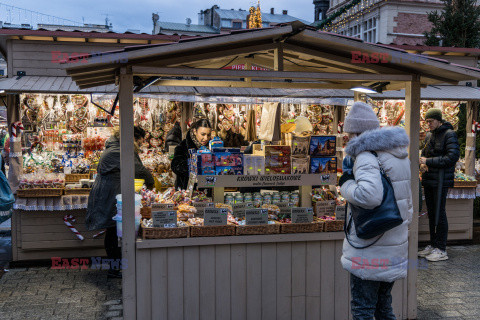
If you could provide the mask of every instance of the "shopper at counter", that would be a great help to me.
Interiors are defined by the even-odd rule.
[[[121,194],[120,159],[120,133],[117,129],[112,136],[105,144],[105,150],[102,154],[98,164],[97,175],[89,196],[86,218],[86,225],[88,230],[106,229],[104,246],[109,259],[121,259],[121,249],[118,245],[116,223],[112,219],[116,212],[116,195]],[[154,185],[154,179],[152,175],[143,165],[138,154],[138,146],[141,145],[146,134],[144,130],[139,127],[134,127],[135,151],[134,157],[135,165],[135,179],[145,179],[145,184],[149,189],[153,189]],[[121,277],[120,270],[115,270],[111,267],[108,273],[108,277]]]
[[[425,140],[425,143],[420,160],[420,168],[422,172],[422,184],[424,188],[425,197],[428,213],[430,237],[430,244],[424,249],[418,252],[419,257],[423,257],[432,262],[440,261],[448,259],[446,248],[448,232],[448,224],[445,207],[448,188],[454,186],[454,180],[455,166],[460,156],[459,143],[453,127],[449,122],[443,121],[441,109],[432,108],[427,111],[425,118],[430,130]],[[435,227],[435,220],[436,210],[439,210],[438,225]],[[436,208],[437,204],[440,204],[440,208]]]
[[[193,124],[187,133],[186,137],[175,149],[174,157],[171,163],[172,171],[177,175],[176,179],[175,188],[185,190],[187,189],[189,177],[189,168],[188,164],[189,154],[189,149],[193,149],[197,150],[203,146],[207,146],[211,138],[212,127],[210,123],[207,119],[200,119]]]
[[[343,268],[351,273],[351,306],[353,319],[389,319],[395,319],[392,308],[392,298],[391,291],[395,281],[406,277],[408,268],[408,226],[411,221],[413,212],[411,185],[411,172],[407,148],[409,144],[409,139],[404,129],[393,127],[380,129],[378,119],[371,106],[362,102],[355,102],[344,122],[344,130],[352,137],[345,150],[352,161],[344,161],[344,173],[339,182],[342,196],[350,203],[366,209],[372,209],[380,206],[383,200],[383,188],[380,170],[380,164],[392,182],[397,204],[403,219],[402,224],[385,232],[378,241],[372,244],[376,239],[363,240],[357,237],[354,225],[350,228],[349,238],[350,242],[346,239],[343,246],[343,254],[341,260]],[[371,246],[361,249],[353,248],[360,247]],[[371,153],[375,151],[378,157]]]

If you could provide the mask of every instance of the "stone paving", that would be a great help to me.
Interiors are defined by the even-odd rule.
[[[0,320],[57,320],[93,319],[110,320],[117,320],[122,319],[123,313],[121,286],[121,279],[107,279],[105,270],[88,269],[84,270],[57,270],[47,267],[25,268],[10,269],[2,275],[2,263],[6,265],[9,255],[10,235],[6,233],[0,233],[0,249],[7,249],[2,256],[0,251]],[[480,245],[471,245],[467,246],[448,246],[449,260],[435,263],[429,263],[422,261],[418,275],[418,319],[476,320],[480,319]]]
[[[123,319],[123,308],[121,302],[121,279],[106,279],[106,270],[56,270],[45,267],[38,268],[26,268],[12,269],[5,273],[0,280],[0,319],[5,320],[78,320],[92,319],[113,320]]]
[[[419,271],[418,276],[418,319],[452,319],[476,320],[480,319],[480,245],[470,245],[468,246],[451,246],[447,247],[447,251],[449,260],[432,263],[428,261],[428,268]],[[422,267],[422,262],[418,264]]]

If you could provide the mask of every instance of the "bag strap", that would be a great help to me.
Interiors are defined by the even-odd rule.
[[[347,226],[347,219],[344,220],[344,231],[347,242],[354,248],[357,249],[365,249],[374,245],[375,244],[383,237],[384,233],[383,233],[373,242],[365,246],[357,246],[353,244],[349,238],[349,231],[351,227],[352,219],[353,221],[353,217],[354,216],[350,215],[349,221]],[[348,215],[348,203],[347,201],[346,208],[346,215]]]

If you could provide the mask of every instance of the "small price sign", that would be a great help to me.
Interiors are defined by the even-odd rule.
[[[245,211],[246,225],[263,225],[268,224],[268,210],[266,209],[261,209],[255,208],[257,209],[246,209]]]
[[[280,215],[281,217],[290,218],[291,216],[292,211],[290,210],[294,207],[294,203],[290,202],[279,202],[274,204],[279,207],[280,211]]]
[[[335,210],[335,214],[336,220],[345,220],[346,212],[346,207],[345,205],[343,206],[336,206]]]
[[[307,207],[308,208],[302,207],[300,208],[292,208],[291,211],[292,223],[309,223],[313,222],[313,208]]]
[[[244,202],[235,204],[232,206],[233,210],[233,213],[235,217],[239,217],[240,218],[244,217],[246,209],[253,208],[253,202],[247,201],[249,202]]]
[[[204,213],[204,225],[206,226],[210,226],[227,225],[227,220],[228,210],[223,208],[205,208]]]
[[[163,211],[153,211],[152,213],[153,225],[155,227],[163,227],[161,228],[170,227],[176,227],[177,225],[177,212],[173,210],[167,210]]]
[[[174,209],[174,204],[172,203],[156,203],[152,205],[152,211],[160,211],[165,210],[170,211]]]
[[[193,205],[197,210],[196,216],[199,217],[204,217],[204,212],[206,208],[212,208],[214,207],[214,203],[212,202],[194,202]]]

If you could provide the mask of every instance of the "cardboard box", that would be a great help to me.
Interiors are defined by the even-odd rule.
[[[215,174],[218,175],[243,175],[243,166],[223,166],[219,167],[215,167]]]
[[[268,146],[264,146],[265,156],[265,157],[276,156],[290,156],[291,154],[291,147],[289,146],[275,145],[266,145]]]
[[[259,156],[247,154],[243,155],[244,161],[244,174],[249,175],[260,175],[265,173],[265,159],[263,156]]]
[[[321,156],[336,156],[336,136],[311,136],[310,138],[309,151],[309,155],[314,157]]]
[[[292,135],[291,146],[291,154],[294,155],[307,155],[309,154],[310,142],[310,138],[309,136],[305,137],[300,136]]]
[[[336,174],[337,170],[337,158],[335,157],[310,157],[310,173],[313,174]]]

